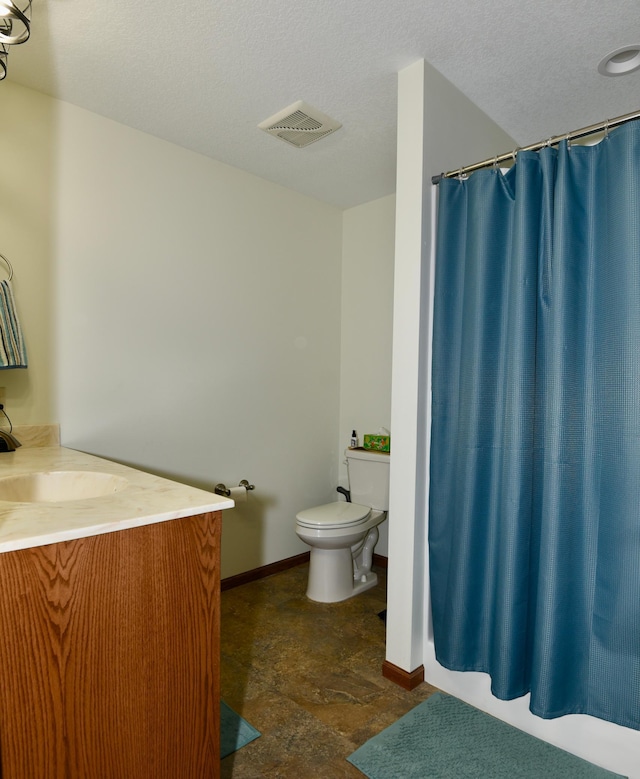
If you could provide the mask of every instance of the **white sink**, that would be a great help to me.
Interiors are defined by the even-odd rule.
[[[53,502],[61,502],[86,499],[111,495],[124,489],[130,483],[125,478],[107,473],[91,471],[53,471],[49,472],[37,472],[0,478],[0,501],[28,503]]]

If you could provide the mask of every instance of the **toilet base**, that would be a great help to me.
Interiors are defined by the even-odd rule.
[[[350,598],[354,593],[353,570],[353,562],[350,548],[342,549],[325,549],[317,548],[311,548],[307,591],[306,594],[308,598],[314,601],[326,603],[338,602]]]
[[[358,580],[354,581],[353,590],[353,596],[376,586],[378,582],[378,578],[375,572],[372,571],[361,576]]]
[[[351,549],[333,549],[311,548],[308,582],[306,594],[309,599],[317,602],[328,603],[340,602],[348,599],[377,585],[378,579],[377,575],[374,571],[363,572],[356,579],[353,572],[353,559]]]

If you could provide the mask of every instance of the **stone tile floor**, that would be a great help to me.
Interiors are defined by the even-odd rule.
[[[380,568],[378,586],[348,601],[336,604],[318,604],[307,599],[305,594],[308,565],[301,565],[264,579],[222,592],[221,698],[262,733],[260,738],[222,760],[221,779],[270,779],[283,776],[304,779],[362,778],[362,774],[346,761],[346,756],[429,696],[435,689],[424,683],[410,693],[382,677],[381,669],[384,658],[385,625],[378,615],[386,606],[386,576]]]

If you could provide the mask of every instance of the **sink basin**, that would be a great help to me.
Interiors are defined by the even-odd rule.
[[[86,471],[52,471],[50,472],[38,472],[0,478],[0,501],[41,503],[42,502],[61,502],[86,499],[110,495],[118,492],[128,485],[128,480],[122,477],[102,472]]]

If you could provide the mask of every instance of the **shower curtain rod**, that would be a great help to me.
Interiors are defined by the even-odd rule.
[[[438,175],[432,177],[432,184],[438,184],[442,178],[447,178],[465,175],[480,169],[495,165],[508,160],[515,161],[518,151],[536,151],[548,146],[554,146],[565,140],[569,141],[598,133],[603,131],[608,132],[609,130],[640,117],[640,110],[577,130],[526,146],[518,147],[514,150],[480,162]]]

